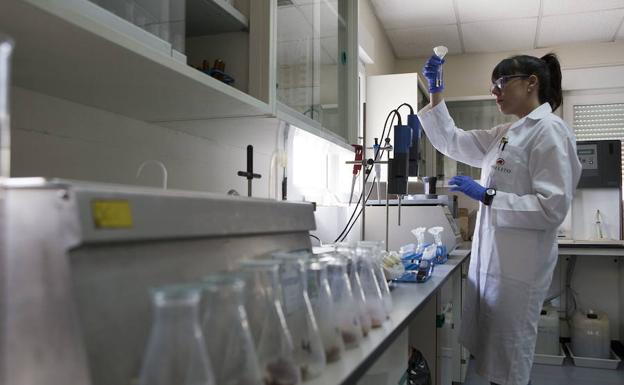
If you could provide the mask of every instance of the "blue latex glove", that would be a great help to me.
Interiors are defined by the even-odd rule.
[[[465,194],[469,197],[478,201],[483,202],[485,195],[487,189],[476,182],[471,178],[467,176],[453,176],[449,181],[449,185],[454,185],[457,187],[452,187],[450,191],[455,192],[461,192]]]
[[[423,69],[423,74],[428,81],[428,88],[430,93],[437,93],[443,91],[444,87],[444,83],[442,77],[442,73],[441,68],[445,60],[440,58],[436,55],[432,55],[427,61]]]

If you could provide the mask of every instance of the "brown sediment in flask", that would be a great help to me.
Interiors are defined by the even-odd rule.
[[[265,385],[296,385],[298,382],[297,368],[287,361],[283,359],[278,359],[266,365],[264,380]]]

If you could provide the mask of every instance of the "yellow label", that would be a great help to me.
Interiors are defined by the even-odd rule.
[[[109,229],[122,228],[128,228],[132,227],[132,216],[130,204],[127,200],[94,200],[91,204],[94,223],[97,228]]]

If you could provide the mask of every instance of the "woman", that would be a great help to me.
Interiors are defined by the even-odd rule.
[[[553,53],[540,58],[522,55],[503,60],[493,69],[491,91],[501,112],[516,115],[520,120],[485,130],[464,131],[456,127],[442,99],[443,84],[439,76],[443,60],[434,55],[425,63],[424,74],[429,83],[431,103],[418,114],[427,136],[438,151],[456,160],[482,169],[479,183],[466,176],[454,176],[449,182],[453,189],[481,202],[473,239],[471,259],[465,298],[460,341],[474,356],[477,372],[493,384],[506,385],[525,385],[529,382],[541,308],[548,291],[557,259],[556,231],[566,216],[581,172],[573,133],[560,118],[552,113],[562,103],[561,72],[557,57]]]

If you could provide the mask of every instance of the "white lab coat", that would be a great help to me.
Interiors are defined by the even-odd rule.
[[[503,124],[488,130],[464,131],[456,127],[448,112],[444,102],[422,111],[418,115],[429,140],[437,150],[456,160],[482,169],[480,184],[498,190],[491,206],[480,205],[473,238],[471,258],[464,302],[460,342],[475,356],[477,373],[492,382],[503,385],[528,385],[533,359],[540,311],[550,285],[557,258],[556,230],[567,214],[581,171],[581,166],[577,157],[575,138],[572,132],[560,118],[553,114],[550,105],[545,103],[517,122]],[[503,148],[502,142],[505,137],[508,142]]]

